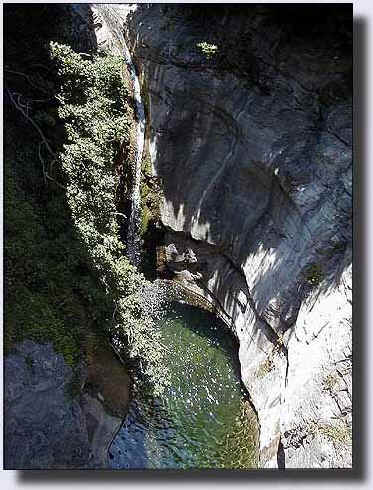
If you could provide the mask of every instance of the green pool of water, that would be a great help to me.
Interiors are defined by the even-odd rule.
[[[222,323],[209,313],[186,305],[173,304],[160,326],[167,351],[167,363],[171,373],[171,387],[158,399],[138,399],[131,402],[128,415],[109,450],[109,461],[112,468],[120,469],[133,468],[181,469],[204,468],[236,468],[247,469],[256,467],[256,421],[240,381],[237,355],[238,347],[233,337],[227,332]]]

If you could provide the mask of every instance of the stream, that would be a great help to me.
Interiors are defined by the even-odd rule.
[[[145,125],[145,115],[143,102],[142,104],[140,83],[129,51],[124,41],[124,55],[133,84],[133,89],[136,106],[137,126],[136,139],[137,151],[134,169],[134,178],[132,190],[131,209],[126,241],[128,258],[134,265],[138,265],[140,260],[140,244],[139,231],[141,211],[141,165],[144,145]]]
[[[136,133],[136,157],[133,170],[133,181],[131,187],[131,205],[126,239],[127,257],[133,265],[138,265],[141,257],[141,242],[139,233],[141,218],[141,167],[145,136],[145,111],[141,96],[141,91],[140,82],[129,50],[126,44],[123,27],[123,23],[130,11],[136,9],[136,4],[128,4],[112,6],[101,4],[95,4],[93,10],[100,15],[105,22],[109,29],[106,36],[115,40],[112,44],[111,51],[120,56],[124,57],[132,83],[133,95],[136,107],[136,113],[135,115],[137,124]],[[120,43],[115,45],[115,41]]]
[[[109,466],[113,469],[176,469],[211,468],[256,468],[256,428],[255,419],[240,381],[236,342],[219,320],[209,313],[187,305],[173,303],[159,326],[167,349],[167,364],[171,371],[171,385],[159,399],[144,396],[131,401],[128,414],[121,428],[114,439],[109,450]]]

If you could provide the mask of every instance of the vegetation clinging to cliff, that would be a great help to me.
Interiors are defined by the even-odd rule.
[[[65,181],[54,154],[61,146],[65,136],[62,123],[58,119],[55,100],[55,75],[49,55],[49,39],[55,39],[72,44],[80,51],[89,51],[94,48],[94,41],[80,28],[87,25],[72,15],[72,7],[68,5],[31,5],[22,4],[4,6],[4,126],[4,180],[5,184],[4,207],[4,234],[7,239],[4,245],[4,346],[6,355],[19,342],[25,339],[31,339],[39,343],[52,342],[55,350],[63,354],[65,361],[73,367],[84,358],[86,349],[84,343],[87,330],[95,330],[104,320],[109,310],[109,303],[94,275],[86,268],[87,256],[76,238],[66,201],[64,185]]]
[[[201,42],[197,44],[197,46],[207,58],[210,58],[211,57],[217,52],[218,48],[216,45],[207,43],[208,42]]]
[[[161,391],[166,379],[167,370],[162,364],[162,346],[159,333],[142,303],[141,292],[146,285],[144,277],[129,263],[119,233],[118,214],[115,204],[116,189],[119,177],[114,173],[114,163],[124,139],[129,138],[131,120],[126,115],[124,102],[129,96],[124,87],[121,76],[122,61],[120,57],[108,56],[85,59],[67,46],[51,42],[51,53],[57,64],[61,85],[58,98],[60,102],[59,115],[65,122],[68,139],[60,158],[67,180],[67,197],[76,229],[91,258],[92,265],[103,285],[106,295],[113,300],[112,318],[108,318],[106,327],[112,337],[126,347],[127,355],[137,361],[143,368],[142,375],[155,386],[155,392]]]

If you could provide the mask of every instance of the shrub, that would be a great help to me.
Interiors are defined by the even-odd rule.
[[[259,364],[258,369],[257,367],[256,375],[258,378],[262,378],[266,376],[267,374],[271,372],[274,367],[274,364],[272,360],[268,358]]]
[[[210,58],[217,53],[218,49],[218,48],[216,45],[207,43],[208,42],[201,42],[197,44],[197,46],[208,59]]]
[[[65,228],[69,221],[63,206],[58,205],[59,214],[53,213],[53,205],[60,202],[60,194],[52,192],[47,207],[42,208],[33,194],[35,188],[28,186],[26,191],[21,187],[16,169],[21,166],[32,185],[38,180],[30,178],[36,166],[40,166],[34,141],[24,137],[22,141],[22,149],[28,151],[20,151],[19,139],[13,137],[10,122],[7,123],[4,169],[6,188],[4,211],[7,218],[5,228],[7,238],[4,248],[6,321],[4,331],[4,349],[7,354],[14,344],[28,338],[40,343],[51,341],[57,351],[63,354],[66,362],[71,365],[75,365],[81,356],[80,351],[80,332],[78,327],[83,323],[86,315],[82,305],[82,298],[73,294],[75,267],[84,260],[70,230]],[[59,226],[60,221],[64,226],[63,230]]]
[[[86,349],[83,341],[88,332],[102,333],[101,338],[105,335],[101,326],[112,316],[113,306],[94,272],[87,265],[89,260],[72,224],[65,194],[65,181],[58,161],[54,160],[53,152],[61,148],[65,140],[64,124],[59,120],[54,99],[57,79],[53,63],[50,58],[49,41],[53,39],[68,43],[75,43],[82,52],[90,49],[85,40],[85,35],[76,38],[76,19],[70,6],[28,6],[22,5],[4,10],[4,19],[7,68],[4,73],[7,88],[17,103],[27,109],[27,114],[41,130],[53,151],[47,150],[37,130],[10,99],[4,106],[4,235],[6,239],[4,243],[4,355],[11,353],[13,346],[27,338],[39,343],[52,342],[55,350],[64,355],[65,361],[73,367],[86,358]],[[82,92],[75,86],[76,94]]]
[[[91,265],[98,275],[106,294],[113,301],[113,315],[108,321],[106,327],[112,338],[123,347],[127,356],[135,360],[142,369],[143,379],[151,383],[156,393],[161,392],[167,380],[167,370],[162,364],[163,348],[160,341],[160,334],[143,305],[141,293],[146,286],[146,280],[128,260],[124,254],[125,248],[120,239],[115,200],[118,179],[114,171],[114,163],[124,139],[128,141],[132,121],[125,113],[125,103],[129,95],[122,82],[121,72],[123,65],[121,58],[113,56],[96,56],[89,60],[83,58],[69,47],[51,42],[51,56],[56,62],[61,85],[58,97],[60,103],[59,116],[65,123],[68,139],[60,158],[67,181],[67,197],[74,223],[80,238],[87,250],[91,260]]]
[[[338,383],[338,376],[334,373],[329,373],[325,378],[322,383],[323,389],[332,393],[335,387]]]
[[[314,435],[318,434],[330,440],[334,445],[341,446],[352,445],[352,428],[345,420],[341,419],[336,419],[331,423],[324,423],[320,421],[310,421],[308,428],[309,432]]]

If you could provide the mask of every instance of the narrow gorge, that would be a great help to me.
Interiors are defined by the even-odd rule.
[[[33,19],[43,47],[52,40],[51,61],[43,51],[25,59],[21,67],[15,39],[19,21],[27,24],[21,7],[10,9],[6,39],[5,151],[8,183],[8,322],[5,335],[5,451],[7,468],[188,468],[289,469],[352,468],[352,9],[348,6],[223,4],[218,6],[180,4],[81,5],[58,7],[58,23],[39,33],[38,18]],[[37,73],[44,82],[44,98],[52,101],[41,103],[35,76],[37,63],[47,66]],[[23,154],[16,144],[18,134],[26,134]],[[34,162],[28,177],[22,175],[26,160]],[[57,436],[68,445],[64,455],[57,448]],[[39,236],[27,228],[27,221],[38,223]],[[16,264],[33,273],[28,283]],[[24,409],[30,404],[43,407],[38,413]],[[24,42],[28,43],[32,33],[25,24]],[[38,14],[49,16],[53,7],[47,7]],[[38,187],[27,195],[32,178]]]

